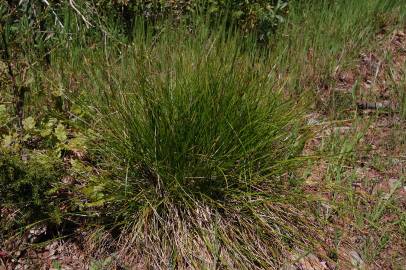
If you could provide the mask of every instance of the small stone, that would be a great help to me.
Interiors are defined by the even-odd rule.
[[[392,178],[390,180],[389,178],[389,182],[388,180],[390,188],[392,191],[397,189],[401,186],[401,182],[398,180],[400,179]]]
[[[356,268],[352,268],[355,270],[361,270],[365,269],[365,264],[361,257],[360,256],[356,251],[351,251],[350,253],[352,265]]]

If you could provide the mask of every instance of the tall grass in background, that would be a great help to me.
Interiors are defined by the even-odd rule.
[[[308,91],[319,94],[334,84],[337,73],[344,69],[354,67],[357,63],[354,61],[362,50],[373,45],[370,41],[387,25],[395,25],[405,21],[406,8],[402,0],[387,0],[332,1],[328,0],[316,1],[290,1],[283,18],[277,12],[270,17],[277,16],[279,22],[268,34],[267,42],[262,42],[262,46],[270,49],[266,65],[277,88],[284,88],[289,94],[298,94]],[[46,54],[52,62],[67,61],[73,67],[82,61],[81,57],[88,47],[97,47],[104,50],[105,54],[111,54],[130,44],[140,28],[139,17],[131,13],[134,17],[129,21],[135,25],[122,26],[122,18],[117,20],[117,16],[125,16],[116,10],[117,6],[106,3],[106,12],[112,12],[112,16],[105,14],[98,16],[96,12],[103,4],[94,6],[77,1],[85,19],[91,23],[91,27],[66,3],[55,4],[41,10],[42,5],[36,5],[26,10],[31,12],[40,10],[44,13],[37,17],[33,16],[16,20],[18,24],[5,24],[5,32],[9,32],[9,45],[16,43],[13,49],[17,55],[21,51],[31,64],[26,81],[32,81],[31,77],[35,78],[30,91],[31,98],[27,98],[27,104],[41,96],[47,96],[39,79],[44,73],[42,69],[47,68],[42,62],[34,59],[43,59]],[[204,16],[204,9],[197,4],[200,8],[188,15],[187,19],[181,20],[181,15],[177,20],[188,23],[191,29],[198,28]],[[165,23],[161,21],[155,21],[150,34],[158,37]],[[266,13],[257,11],[255,5],[246,10],[244,3],[244,11],[249,14],[258,12],[268,19]],[[44,21],[48,29],[42,32],[39,26]],[[224,11],[232,18],[222,18],[229,23],[234,16]],[[12,16],[2,16],[14,23]],[[20,14],[26,9],[22,5]],[[126,34],[127,28],[134,30]],[[57,17],[62,26],[55,22]],[[317,104],[327,107],[331,104]],[[215,27],[216,23],[211,22],[211,26]],[[30,27],[33,22],[36,28]],[[258,48],[250,48],[254,51]]]
[[[377,34],[385,34],[385,31],[391,32],[391,28],[399,24],[401,25],[405,22],[406,8],[404,1],[398,0],[381,1],[377,0],[365,0],[353,1],[349,0],[337,1],[323,0],[321,1],[291,1],[289,7],[289,13],[286,19],[286,23],[280,27],[272,45],[272,56],[270,62],[274,67],[272,74],[276,80],[293,94],[301,93],[309,90],[316,94],[316,99],[327,89],[334,85],[336,81],[336,76],[340,71],[354,68],[358,63],[359,55],[362,51],[374,46]],[[317,105],[330,106],[330,102]]]
[[[97,57],[84,66],[87,78],[81,103],[91,115],[95,137],[91,152],[99,160],[98,167],[109,174],[103,181],[88,182],[87,197],[96,199],[91,203],[104,206],[99,210],[116,225],[121,224],[125,229],[121,240],[122,254],[128,254],[152,267],[199,268],[222,266],[243,269],[277,268],[284,260],[282,255],[297,249],[311,248],[318,235],[315,231],[317,227],[307,215],[299,181],[291,174],[294,168],[302,163],[300,154],[308,134],[303,127],[301,102],[286,100],[280,92],[273,90],[260,51],[254,50],[255,42],[241,39],[237,33],[231,34],[221,27],[214,31],[202,26],[191,33],[186,27],[168,28],[157,37],[140,34],[132,45],[113,61],[105,62]],[[245,49],[241,50],[242,41]]]

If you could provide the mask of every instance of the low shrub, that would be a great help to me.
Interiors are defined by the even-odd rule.
[[[14,218],[12,228],[17,229],[20,225],[22,227],[41,220],[50,218],[55,210],[57,212],[57,204],[58,200],[53,199],[52,189],[56,187],[61,177],[61,163],[55,160],[43,153],[34,153],[28,157],[30,160],[25,162],[18,158],[18,155],[9,154],[2,151],[0,154],[0,204],[4,207],[9,206],[15,210],[17,214]]]
[[[237,0],[213,0],[209,1],[189,0],[183,0],[171,1],[163,0],[159,1],[149,0],[141,1],[120,1],[114,2],[108,1],[108,3],[100,4],[100,7],[111,6],[111,11],[115,11],[117,17],[127,29],[132,27],[137,16],[142,15],[146,18],[156,22],[165,18],[171,18],[177,20],[186,20],[192,22],[198,12],[216,20],[227,17],[229,21],[235,23],[244,32],[256,32],[260,39],[268,38],[271,33],[284,21],[288,10],[288,0],[251,0],[247,1]]]
[[[84,149],[84,136],[76,132],[68,135],[65,125],[54,118],[38,118],[28,117],[23,120],[23,130],[15,130],[11,124],[3,126],[3,130],[0,130],[0,208],[1,212],[0,227],[5,235],[29,227],[34,224],[51,225],[60,225],[66,214],[77,210],[78,204],[75,204],[75,196],[74,177],[80,165],[74,153],[82,153]],[[3,123],[12,123],[11,118],[3,112]]]

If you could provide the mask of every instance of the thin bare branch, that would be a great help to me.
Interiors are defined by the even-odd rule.
[[[75,5],[75,2],[73,0],[69,0],[69,3],[72,8],[82,19],[85,23],[87,28],[91,27],[92,26],[93,26],[86,18],[77,8]]]
[[[42,0],[43,3],[48,6],[55,17],[55,20],[62,29],[64,29],[64,27],[58,16],[55,12],[51,7],[49,2],[46,0]]]

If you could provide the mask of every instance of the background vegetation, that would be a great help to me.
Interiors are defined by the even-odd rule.
[[[400,49],[386,48],[381,40],[403,37],[394,30],[405,28],[405,6],[402,0],[318,1],[77,1],[2,1],[0,8],[1,53],[0,72],[0,199],[1,221],[0,248],[11,253],[0,257],[3,263],[14,265],[19,261],[14,251],[41,247],[54,239],[91,243],[85,261],[97,270],[111,267],[278,269],[283,266],[301,267],[314,259],[331,268],[363,267],[377,262],[391,245],[395,251],[381,265],[402,266],[402,250],[405,245],[405,208],[398,196],[404,185],[404,137],[400,131],[405,119],[405,71]],[[369,180],[360,184],[364,176],[356,164],[362,161],[365,167],[381,168],[384,181],[392,183],[388,191],[378,191],[368,195],[358,193],[357,186],[376,190]],[[389,128],[393,146],[386,144],[384,154],[368,148],[368,139],[376,124],[384,121],[397,124]],[[358,113],[372,101],[377,111],[372,116]],[[380,50],[381,61],[375,61],[371,55],[359,59],[365,52]],[[390,166],[396,166],[397,172],[386,176]],[[357,248],[349,248],[353,242],[355,236]],[[367,230],[368,236],[360,237]]]

